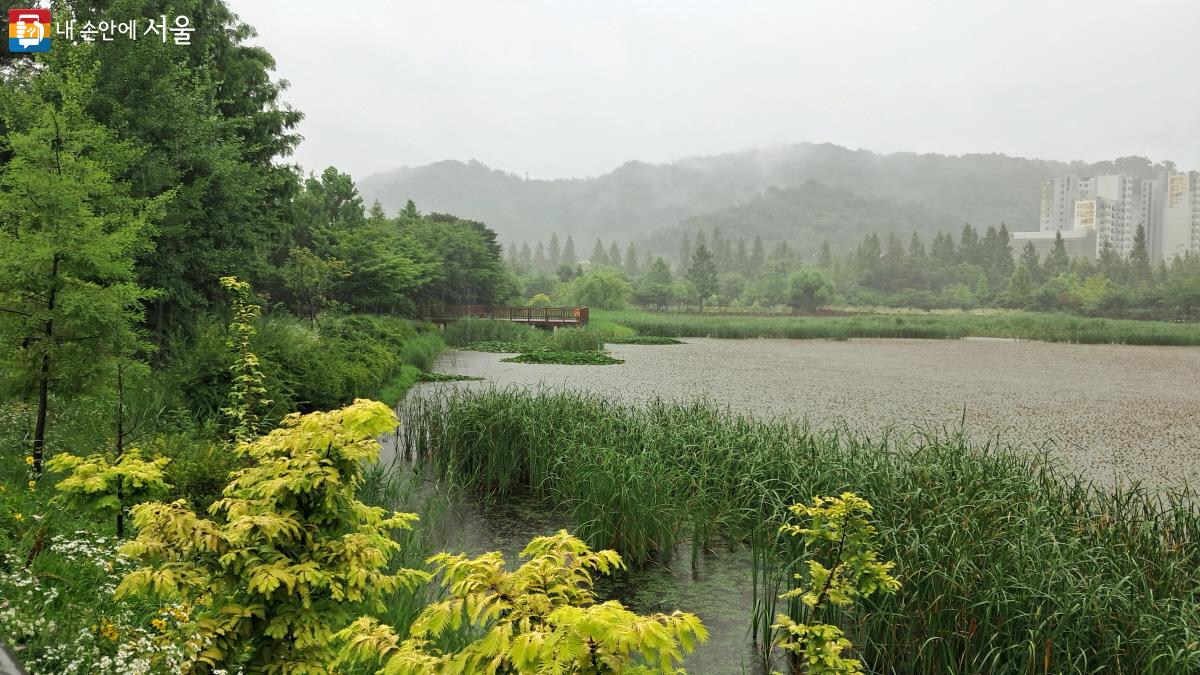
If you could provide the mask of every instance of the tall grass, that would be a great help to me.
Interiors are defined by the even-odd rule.
[[[448,323],[441,335],[447,344],[457,347],[463,347],[476,342],[512,342],[516,343],[541,340],[540,331],[534,327],[514,322],[485,319],[465,319]]]
[[[400,349],[400,356],[402,363],[413,366],[424,372],[428,372],[432,370],[433,365],[445,344],[437,334],[431,333],[425,333],[404,341]]]
[[[1088,318],[1064,314],[1021,312],[985,315],[907,314],[837,316],[833,317],[798,317],[730,316],[630,311],[594,311],[602,320],[628,326],[640,334],[676,337],[831,339],[870,338],[919,338],[952,339],[968,337],[995,337],[1071,343],[1188,346],[1200,345],[1200,324]]]
[[[564,327],[553,330],[543,330],[522,324],[505,321],[485,319],[466,319],[448,324],[442,336],[448,344],[459,347],[468,347],[473,344],[484,343],[512,345],[515,352],[530,349],[544,349],[554,351],[603,351],[604,341],[602,333],[587,327]]]
[[[624,407],[594,396],[572,393],[535,396],[524,391],[458,391],[410,402],[405,411],[404,446],[441,475],[490,500],[527,492],[569,513],[590,545],[616,548],[635,566],[670,556],[678,544],[690,542],[693,551],[720,543],[752,547],[757,608],[751,635],[763,642],[775,613],[799,611],[776,603],[800,557],[794,538],[776,536],[788,503],[853,490],[875,504],[883,558],[895,560],[904,585],[898,594],[865,602],[846,628],[873,673],[1179,673],[1200,670],[1200,515],[1190,493],[1152,494],[1137,488],[1103,488],[1057,471],[1047,452],[972,445],[959,433],[873,438],[838,429],[817,430],[789,421],[759,421],[698,402]]]

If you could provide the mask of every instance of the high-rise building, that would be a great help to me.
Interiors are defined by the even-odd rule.
[[[1043,184],[1041,202],[1040,231],[1049,232],[1071,229],[1074,216],[1073,210],[1075,202],[1078,198],[1078,176],[1069,175],[1061,178],[1050,180]]]
[[[1158,258],[1168,260],[1189,252],[1200,252],[1200,203],[1200,172],[1178,173],[1162,173],[1158,179],[1161,189],[1161,196],[1158,201],[1157,218],[1157,242],[1156,253]]]
[[[1113,174],[1082,178],[1072,175],[1048,181],[1043,185],[1039,228],[1041,232],[1082,231],[1095,233],[1096,256],[1109,244],[1121,257],[1133,253],[1138,227],[1144,228],[1149,255],[1155,260],[1168,260],[1188,252],[1200,253],[1200,172],[1163,172],[1153,179],[1123,174]]]

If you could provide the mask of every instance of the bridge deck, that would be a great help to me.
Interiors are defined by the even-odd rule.
[[[510,307],[475,305],[446,307],[439,316],[431,319],[434,323],[444,324],[465,318],[492,319],[520,323],[542,327],[573,326],[582,326],[587,324],[589,319],[589,307],[546,307],[542,308],[524,307]]]

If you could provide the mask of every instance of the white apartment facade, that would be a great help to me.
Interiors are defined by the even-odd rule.
[[[1086,177],[1070,175],[1048,181],[1043,185],[1039,232],[1094,232],[1096,249],[1093,255],[1097,255],[1109,244],[1120,256],[1128,256],[1133,250],[1138,226],[1143,227],[1146,235],[1148,252],[1153,260],[1169,260],[1189,252],[1200,253],[1200,172],[1161,172],[1157,177],[1147,179],[1125,174],[1114,174]]]

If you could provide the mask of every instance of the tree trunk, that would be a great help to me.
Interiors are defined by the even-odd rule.
[[[123,419],[124,411],[123,364],[118,356],[117,371],[117,399],[116,422],[116,445],[115,449],[116,461],[119,462],[123,453],[124,441],[124,428]],[[118,538],[124,538],[124,520],[125,522],[123,483],[122,477],[118,474],[116,489],[118,508],[116,519],[116,532]]]
[[[53,312],[55,307],[59,258],[56,253],[52,261],[49,291],[47,297],[47,307],[49,316],[44,326],[44,340],[41,351],[41,364],[38,383],[39,387],[37,409],[32,451],[34,473],[40,476],[42,472],[47,421],[49,387],[51,372],[51,361],[50,350],[54,335],[53,330]]]

